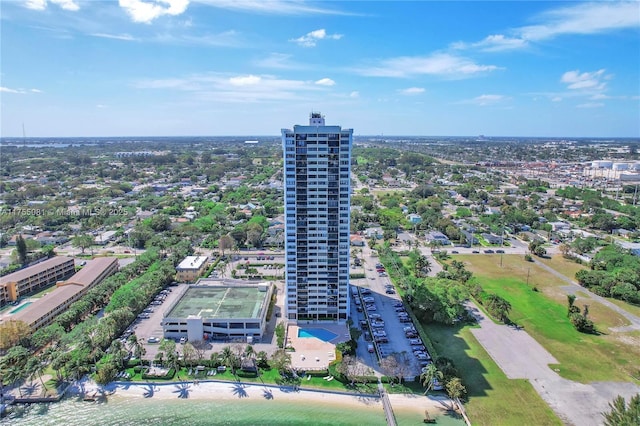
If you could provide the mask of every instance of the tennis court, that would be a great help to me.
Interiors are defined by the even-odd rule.
[[[186,318],[191,315],[212,319],[217,318],[258,318],[264,304],[269,302],[265,299],[269,292],[261,291],[255,286],[233,286],[229,287],[223,286],[205,286],[201,287],[190,287],[167,316],[173,318]]]

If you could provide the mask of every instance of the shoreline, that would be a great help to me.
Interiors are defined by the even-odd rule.
[[[175,381],[166,383],[142,382],[112,382],[102,387],[87,378],[67,388],[66,396],[86,398],[97,401],[113,398],[137,399],[138,398],[164,400],[207,400],[218,401],[245,400],[249,403],[260,401],[285,401],[289,403],[307,404],[312,403],[337,405],[346,408],[352,407],[383,410],[382,400],[377,392],[372,394],[352,393],[337,391],[265,384],[215,380],[193,381]],[[412,394],[388,394],[393,409],[403,413],[413,413],[417,416],[423,416],[426,409],[435,417],[447,414],[448,401],[447,397],[434,397]]]

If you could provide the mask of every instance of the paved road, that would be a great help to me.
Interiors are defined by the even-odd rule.
[[[627,400],[635,394],[640,392],[640,387],[632,383],[618,382],[596,382],[584,384],[562,378],[547,365],[558,363],[553,356],[524,330],[493,322],[470,301],[467,307],[478,320],[480,328],[471,329],[472,333],[506,375],[511,379],[520,378],[528,379],[535,389],[561,419],[566,424],[580,426],[601,425],[602,421],[601,413],[608,410],[608,403],[618,395],[623,395]]]
[[[570,279],[544,263],[534,259],[534,263],[538,265],[560,279],[571,285],[560,289],[567,294],[574,294],[577,290],[587,294],[592,299],[606,306],[628,319],[632,324],[628,326],[611,328],[612,331],[617,331],[622,332],[636,330],[640,330],[640,317],[632,314],[615,304],[602,297],[590,292],[587,288],[580,286],[577,282]]]

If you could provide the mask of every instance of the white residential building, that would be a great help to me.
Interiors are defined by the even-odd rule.
[[[284,171],[286,275],[286,299],[285,303],[286,317],[291,322],[313,322],[323,320],[346,322],[349,312],[350,192],[350,170],[353,129],[343,129],[339,126],[326,126],[322,114],[312,112],[308,126],[295,125],[293,129],[282,129],[282,139],[285,162]]]

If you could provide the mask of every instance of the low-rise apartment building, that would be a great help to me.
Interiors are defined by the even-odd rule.
[[[208,258],[207,256],[187,256],[176,268],[177,273],[175,278],[179,282],[195,282],[206,270]]]
[[[58,256],[4,276],[0,278],[0,307],[9,302],[18,300],[21,296],[32,293],[57,282],[65,279],[72,275],[75,271],[74,259],[69,257],[62,256]]]
[[[118,270],[118,258],[103,257],[94,259],[87,262],[83,268],[67,280],[57,282],[55,290],[39,299],[33,302],[28,306],[14,315],[10,317],[10,320],[22,321],[31,327],[32,333],[50,324],[54,318],[65,310],[73,303],[78,300],[91,288]]]

